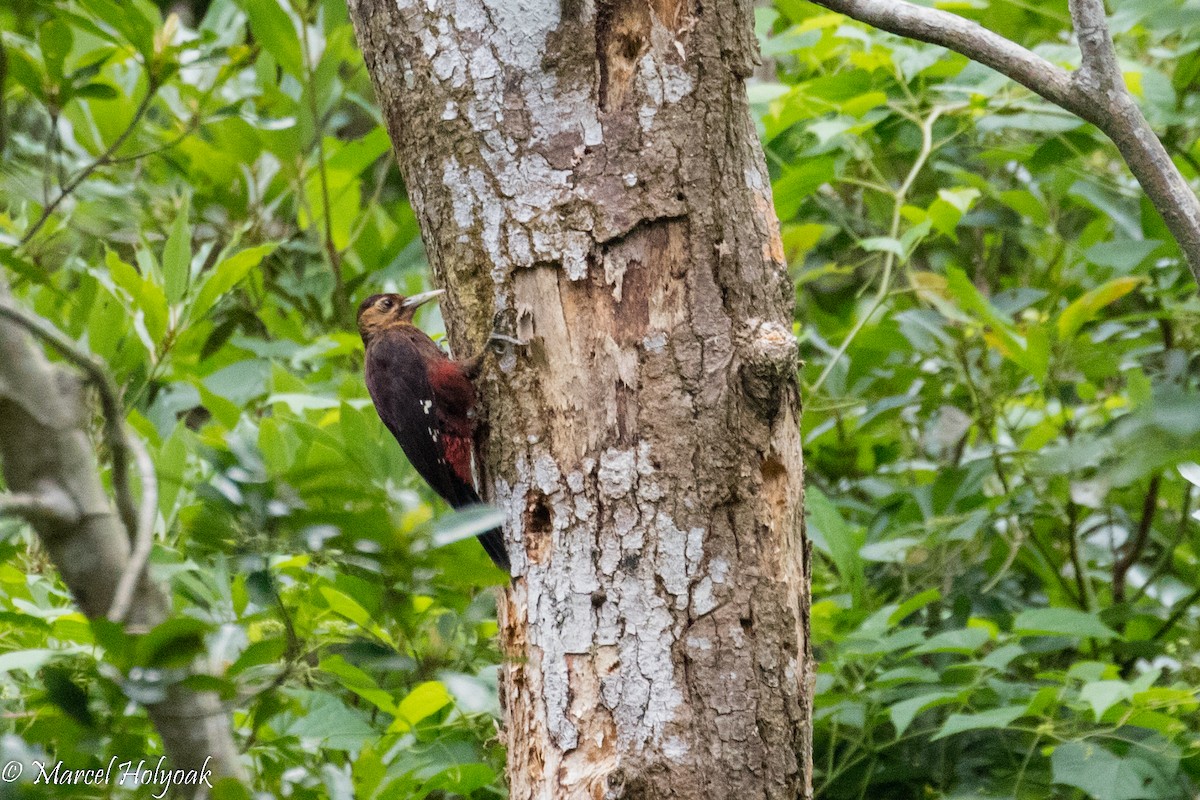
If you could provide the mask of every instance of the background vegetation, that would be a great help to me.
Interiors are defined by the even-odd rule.
[[[797,297],[796,331],[802,342],[810,534],[816,546],[812,637],[819,662],[815,784],[821,798],[1191,798],[1200,784],[1200,575],[1200,347],[1198,294],[1173,242],[1111,148],[1093,129],[961,57],[864,28],[799,0],[780,0],[757,17],[766,62],[750,90],[768,156]],[[158,751],[154,730],[130,702],[154,697],[195,653],[208,653],[260,790],[292,798],[503,797],[496,717],[493,585],[503,581],[474,542],[452,542],[463,525],[425,490],[375,416],[361,380],[361,345],[352,325],[352,302],[377,289],[420,290],[427,280],[424,254],[341,0],[229,0],[155,5],[143,0],[5,0],[0,6],[4,60],[0,133],[0,258],[17,299],[104,359],[124,393],[130,423],[152,450],[162,484],[153,571],[170,584],[180,621],[135,641],[82,618],[23,524],[0,520],[0,761],[53,758],[83,768]],[[1200,3],[1190,0],[1122,0],[1111,18],[1129,83],[1186,174],[1200,179]],[[970,0],[957,10],[1063,64],[1077,59],[1064,3]],[[105,797],[108,789],[2,785],[0,796]]]

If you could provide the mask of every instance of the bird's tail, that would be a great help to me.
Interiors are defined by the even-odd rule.
[[[502,530],[498,527],[478,535],[478,539],[487,553],[496,565],[507,573],[511,573],[511,564],[506,549]]]

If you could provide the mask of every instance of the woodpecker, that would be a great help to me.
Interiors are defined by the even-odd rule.
[[[453,360],[425,333],[412,323],[416,309],[444,292],[437,290],[407,297],[397,294],[375,294],[361,302],[357,313],[358,326],[366,349],[365,381],[378,414],[418,473],[451,507],[458,508],[480,503],[473,476],[475,387],[473,382],[482,367],[484,352],[464,360]],[[477,537],[495,564],[508,572],[510,565],[500,528],[491,529]]]

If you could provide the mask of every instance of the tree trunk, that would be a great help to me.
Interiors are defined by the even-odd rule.
[[[792,311],[793,299],[763,160],[743,84],[758,59],[749,0],[701,5],[669,0],[456,0],[351,0],[350,8],[438,279],[449,290],[443,305],[452,344],[460,354],[477,351],[493,328],[529,342],[496,361],[481,380],[485,487],[507,517],[506,532],[515,575],[500,610],[507,658],[502,685],[512,798],[793,798],[810,796],[811,663],[807,635],[808,586]]]

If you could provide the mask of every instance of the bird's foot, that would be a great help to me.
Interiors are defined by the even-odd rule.
[[[512,336],[494,331],[488,336],[488,344],[499,343],[522,347],[528,346],[528,342]]]

